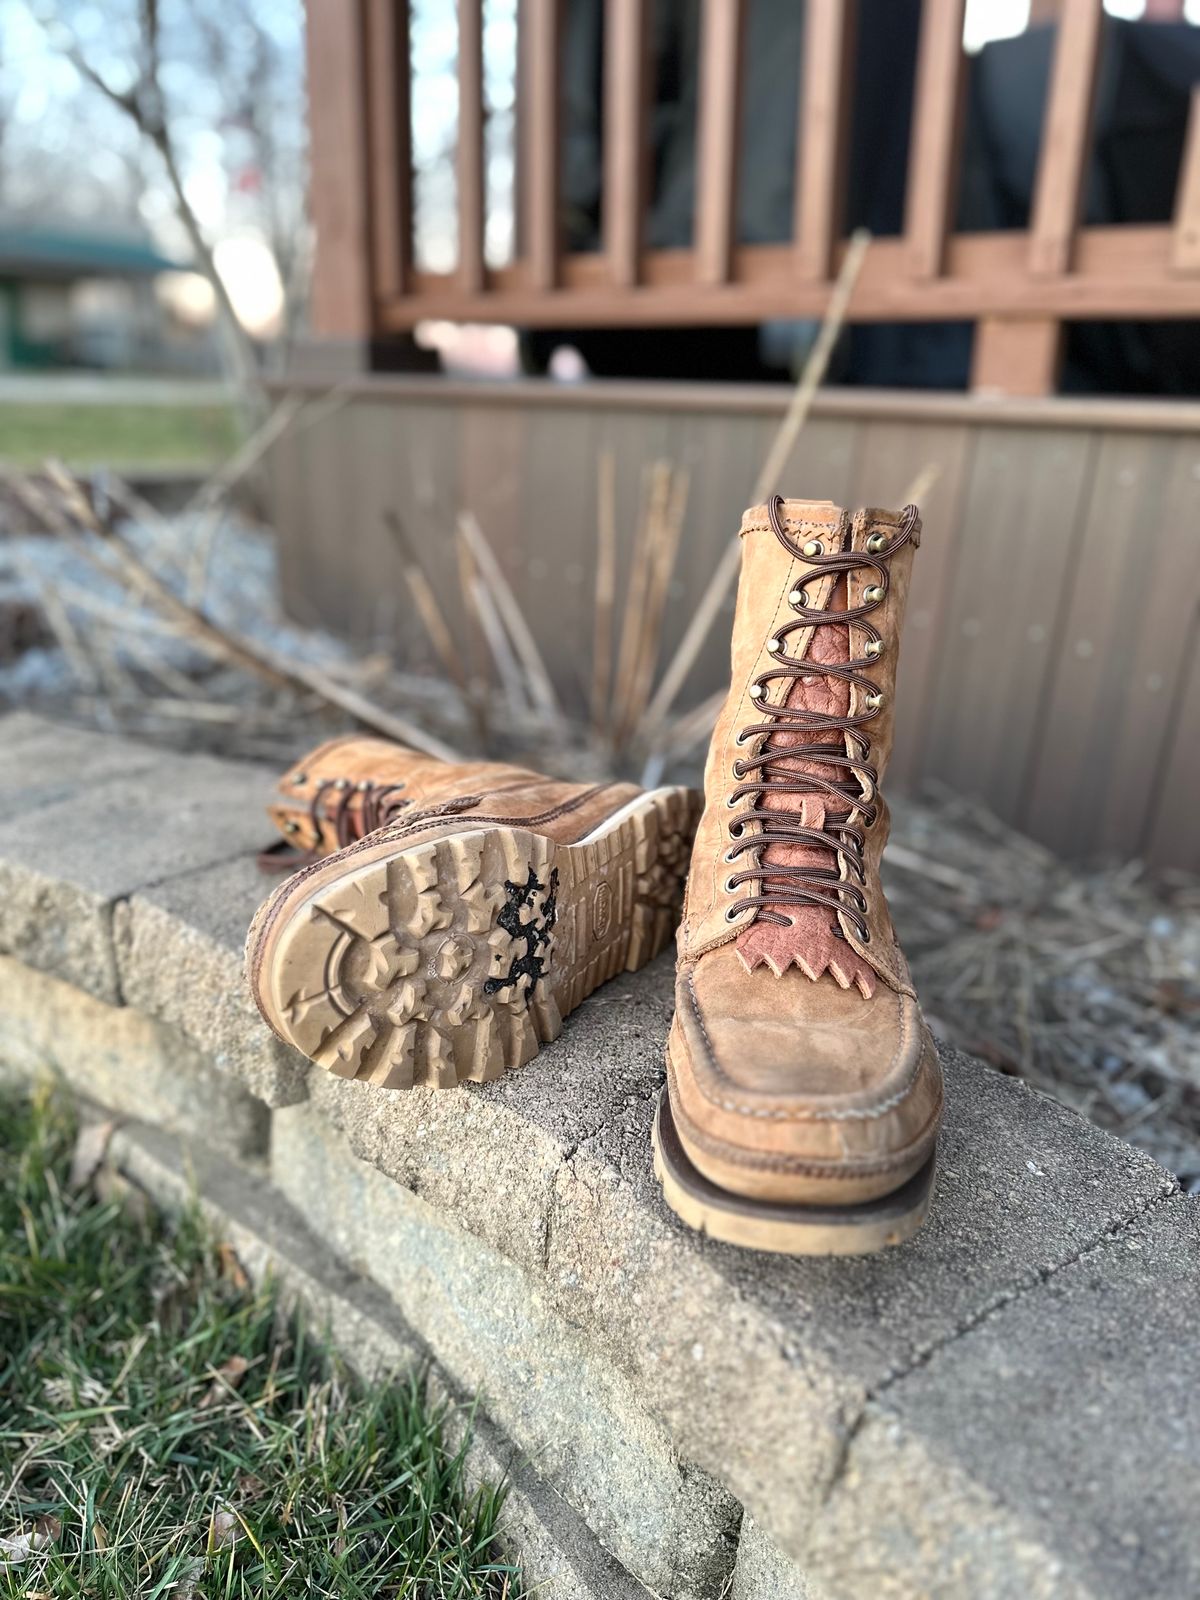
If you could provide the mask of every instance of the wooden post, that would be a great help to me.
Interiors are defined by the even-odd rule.
[[[741,72],[745,0],[704,0],[702,16],[695,230],[696,273],[700,283],[716,285],[730,281],[736,210],[736,185],[740,139]]]
[[[836,249],[842,233],[852,89],[856,0],[808,0],[803,47],[803,67],[798,126],[794,234],[799,275],[804,281],[821,282],[833,276]]]
[[[638,283],[645,217],[649,148],[647,134],[649,86],[648,55],[649,37],[647,0],[607,0],[605,21],[604,134],[603,173],[603,226],[605,247],[613,282],[622,288]]]
[[[1200,87],[1192,91],[1184,154],[1177,189],[1172,243],[1171,264],[1174,271],[1182,273],[1200,273]]]
[[[560,161],[559,70],[560,0],[527,0],[522,21],[530,30],[527,80],[522,86],[527,98],[527,126],[523,152],[527,165],[524,199],[527,209],[527,239],[531,286],[540,290],[550,290],[557,286],[560,243],[558,190]]]
[[[924,0],[914,94],[914,123],[910,146],[906,199],[905,235],[914,277],[937,278],[943,272],[947,235],[952,229],[957,190],[965,76],[962,44],[965,0]]]
[[[1071,270],[1091,146],[1091,124],[1104,24],[1103,0],[1065,0],[1057,37],[1042,136],[1031,223],[1030,266],[1035,275],[1055,276]]]
[[[369,167],[370,171],[370,229],[375,296],[389,299],[407,291],[412,263],[412,195],[409,13],[408,0],[365,0]]]
[[[309,314],[322,368],[365,367],[374,328],[368,207],[368,145],[364,112],[365,46],[360,8],[344,0],[307,0],[306,55],[311,143],[309,202],[316,243]]]
[[[976,324],[972,357],[971,388],[974,393],[1018,397],[1038,397],[1052,394],[1056,388],[1061,357],[1062,330],[1059,322],[1051,318],[982,317]]]
[[[485,213],[482,30],[482,0],[458,0],[458,119],[457,162],[458,268],[459,286],[465,294],[479,294],[484,286],[484,235]]]

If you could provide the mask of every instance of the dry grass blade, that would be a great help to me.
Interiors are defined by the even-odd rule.
[[[592,679],[590,702],[592,733],[600,738],[609,731],[609,699],[612,671],[616,567],[616,460],[612,449],[601,452],[598,467],[596,536],[597,540]]]
[[[480,740],[487,747],[490,735],[490,704],[487,662],[483,646],[486,635],[486,626],[481,615],[476,566],[469,547],[456,528],[454,539],[454,550],[458,580],[464,615],[467,620],[465,651],[469,658],[466,668],[469,700]]]
[[[127,587],[146,599],[177,627],[180,634],[216,656],[265,680],[275,688],[294,687],[309,691],[373,731],[443,759],[458,760],[458,753],[404,718],[373,704],[363,695],[305,663],[281,661],[262,648],[230,633],[167,588],[112,526],[101,521],[79,483],[58,463],[48,463],[46,470],[61,495],[64,508],[77,527],[94,534]],[[111,575],[111,565],[93,557],[93,552],[80,542],[80,551]]]
[[[859,230],[851,237],[818,334],[788,407],[755,482],[749,503],[759,504],[774,492],[809,413],[815,396],[825,376],[871,237],[865,230]],[[653,729],[666,715],[684,685],[736,577],[740,556],[739,540],[735,537],[724,553],[675,654],[646,713],[648,726]]]
[[[518,718],[529,711],[529,703],[525,681],[493,600],[477,568],[473,568],[468,579],[472,603],[494,664],[511,713]]]
[[[627,740],[638,727],[644,715],[661,646],[661,634],[668,593],[677,555],[689,491],[690,475],[685,468],[676,468],[671,475],[667,502],[656,523],[651,544],[651,566],[640,622],[634,670],[622,735]]]
[[[468,683],[460,652],[455,647],[452,634],[432,587],[421,566],[402,521],[393,509],[384,512],[384,524],[400,555],[402,574],[426,633],[448,678],[456,684],[465,698],[469,700]]]
[[[931,491],[942,475],[942,465],[937,462],[928,462],[917,474],[898,503],[900,508],[911,504],[921,508]]]
[[[86,690],[93,691],[99,686],[99,672],[60,597],[50,583],[44,581],[31,565],[14,550],[8,556],[14,569],[35,594],[45,619],[78,683]]]
[[[688,712],[682,714],[661,731],[658,748],[666,758],[681,758],[707,742],[711,735],[728,691],[723,687]]]
[[[212,545],[220,520],[221,509],[232,491],[256,469],[271,448],[283,437],[311,426],[341,409],[349,401],[349,391],[340,385],[311,404],[301,396],[289,395],[226,463],[196,491],[184,508],[184,517],[198,516],[200,520],[189,556],[185,592],[190,602],[199,604],[205,591]]]
[[[670,462],[660,459],[644,469],[635,542],[626,592],[613,698],[612,724],[615,742],[620,745],[627,736],[631,723],[635,682],[645,625],[645,618],[657,545],[660,537],[670,493],[672,470]]]
[[[560,729],[565,727],[563,715],[550,677],[524,615],[474,514],[467,510],[458,517],[458,528],[485,583],[525,675],[530,698],[541,713]]]

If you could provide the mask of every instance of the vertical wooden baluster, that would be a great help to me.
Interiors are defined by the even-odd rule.
[[[1104,25],[1102,0],[1064,0],[1059,26],[1043,128],[1031,221],[1030,268],[1036,275],[1055,276],[1070,271],[1088,168],[1092,116]]]
[[[1193,273],[1200,271],[1200,88],[1194,88],[1192,94],[1184,154],[1177,188],[1171,256],[1171,265],[1176,272]]]
[[[478,294],[483,290],[485,278],[484,263],[485,190],[484,173],[484,90],[482,48],[482,0],[458,0],[458,101],[457,178],[458,194],[458,274],[460,287],[465,294]]]
[[[833,274],[837,245],[842,235],[854,61],[855,0],[808,0],[803,49],[803,64],[798,126],[794,232],[798,273],[804,281],[823,281]]]
[[[530,31],[527,56],[528,80],[523,86],[526,95],[527,123],[523,154],[526,164],[524,191],[530,283],[535,289],[550,290],[558,284],[560,241],[558,192],[560,164],[559,66],[560,54],[560,0],[526,0],[525,24]]]
[[[368,186],[365,120],[362,113],[365,66],[361,18],[358,8],[336,0],[307,0],[306,58],[312,155],[309,194],[316,242],[309,315],[316,338],[359,346],[359,354],[365,353],[373,330],[369,235],[367,216]]]
[[[738,165],[742,48],[744,36],[745,0],[703,0],[697,141],[697,172],[695,238],[696,271],[699,282],[715,285],[728,282],[731,275]]]
[[[603,238],[614,284],[630,288],[639,281],[649,161],[647,121],[649,74],[648,0],[607,0],[605,18],[604,142],[603,169]]]
[[[408,287],[412,257],[412,199],[410,65],[408,0],[366,0],[366,48],[368,131],[371,186],[371,238],[375,295],[385,299],[402,295]]]
[[[905,234],[911,271],[916,278],[939,277],[944,268],[947,236],[952,231],[957,193],[965,76],[962,40],[965,0],[924,0],[914,94],[914,120],[910,144],[906,199]]]

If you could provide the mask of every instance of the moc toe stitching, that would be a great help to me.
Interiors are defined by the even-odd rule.
[[[901,1085],[882,1099],[863,1106],[846,1106],[825,1108],[809,1107],[791,1108],[759,1105],[714,1094],[698,1075],[692,1074],[697,1090],[706,1100],[722,1109],[739,1115],[775,1121],[814,1122],[869,1121],[885,1116],[904,1102],[913,1091],[919,1080],[924,1053],[922,1048],[916,1054],[907,1077]],[[721,1066],[709,1035],[694,987],[694,969],[689,968],[685,976],[690,1010],[704,1044],[706,1065],[715,1078],[731,1086],[734,1081]],[[911,1043],[910,1022],[905,1008],[900,1006],[900,1037],[883,1078],[889,1078]]]

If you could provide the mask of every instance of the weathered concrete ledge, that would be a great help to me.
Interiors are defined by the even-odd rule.
[[[602,988],[530,1067],[488,1087],[392,1096],[324,1076],[273,1041],[244,997],[240,971],[243,930],[268,887],[253,868],[267,774],[242,765],[180,757],[14,717],[0,722],[0,951],[0,1056],[23,1072],[52,1063],[92,1098],[205,1146],[206,1159],[225,1164],[207,1188],[219,1211],[234,1182],[252,1182],[293,1220],[292,1242],[261,1247],[301,1263],[316,1239],[344,1274],[430,1351],[449,1382],[483,1395],[489,1418],[610,1563],[662,1595],[810,1596],[1187,1596],[1200,1588],[1200,1209],[1155,1162],[1018,1084],[947,1051],[948,1110],[933,1219],[913,1244],[867,1261],[783,1261],[736,1251],[690,1234],[664,1208],[650,1170],[648,1130],[671,1001],[670,960]],[[581,1557],[563,1594],[589,1592]],[[17,962],[46,975],[23,987]]]

